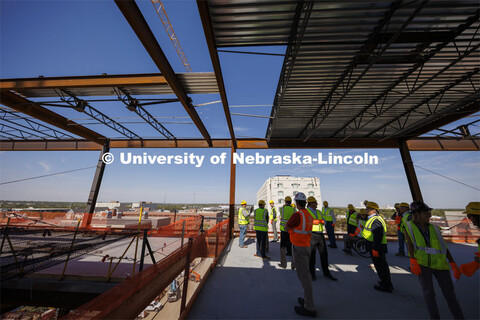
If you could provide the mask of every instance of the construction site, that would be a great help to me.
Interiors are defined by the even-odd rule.
[[[369,255],[356,249],[350,256],[338,249],[329,249],[329,267],[338,282],[321,277],[312,282],[317,317],[327,319],[425,319],[429,317],[417,275],[413,274],[407,257],[395,255],[399,240],[389,200],[376,199],[387,188],[380,183],[369,191],[368,178],[358,181],[336,169],[335,165],[367,165],[368,160],[383,161],[375,152],[396,152],[402,177],[395,183],[405,185],[406,195],[396,196],[397,188],[388,197],[405,197],[395,202],[429,201],[443,180],[422,186],[415,163],[415,152],[452,154],[471,159],[468,175],[472,185],[443,176],[457,184],[435,193],[435,199],[460,198],[466,203],[452,206],[429,219],[440,231],[458,265],[471,262],[478,249],[480,229],[466,216],[464,206],[480,199],[480,118],[480,42],[479,1],[350,1],[255,1],[251,0],[163,1],[114,0],[83,2],[0,2],[1,23],[0,136],[1,200],[41,200],[74,199],[80,188],[87,194],[85,210],[10,208],[0,211],[1,319],[302,319],[293,309],[303,291],[290,260],[287,268],[280,268],[280,242],[268,241],[269,260],[256,258],[254,219],[251,215],[244,247],[239,240],[239,210],[246,197],[250,214],[262,199],[278,209],[300,192],[319,201],[328,200],[336,190],[343,209],[349,202],[359,211],[365,198],[380,203],[384,213],[389,268],[395,289],[390,293],[374,291],[372,285],[379,278]],[[480,319],[479,272],[453,280],[455,292],[466,319]],[[58,163],[77,158],[78,169],[54,170],[36,154],[54,154]],[[347,235],[345,217],[337,211],[337,228],[333,235],[340,244]],[[452,318],[440,288],[434,280],[440,317]],[[236,73],[252,61],[254,71],[243,77]],[[269,224],[267,240],[274,240],[281,221],[276,221],[275,232]],[[240,96],[250,98],[242,106],[230,104]],[[335,174],[339,181],[335,188],[324,175]],[[168,203],[182,206],[182,210],[162,209]],[[268,98],[249,90],[264,82],[266,87],[256,88]],[[29,171],[30,162],[46,171]],[[132,202],[127,211],[119,201]],[[333,167],[315,172],[322,164]],[[382,171],[384,179],[395,174]],[[270,170],[261,176],[259,167]],[[218,204],[203,208],[200,203]],[[79,171],[78,178],[67,175]]]

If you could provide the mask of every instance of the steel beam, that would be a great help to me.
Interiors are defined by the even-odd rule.
[[[390,148],[395,149],[399,147],[397,139],[388,139],[380,142],[378,139],[353,139],[342,142],[338,139],[318,139],[310,140],[305,143],[300,139],[273,139],[269,142],[265,139],[250,140],[248,139],[237,139],[237,149],[287,149],[291,148],[300,149],[319,149],[323,148],[332,149],[361,149],[368,148],[375,149]],[[83,140],[34,140],[22,141],[0,140],[0,151],[97,151],[102,150],[102,146],[96,143]],[[448,138],[416,138],[407,141],[410,151],[477,151],[478,147],[474,144],[479,143],[478,138],[466,140],[459,140]],[[196,140],[181,140],[171,141],[163,139],[156,140],[110,140],[110,148],[209,148],[208,143],[204,140],[200,139]],[[230,140],[226,139],[214,139],[212,142],[212,148],[231,148],[232,144]],[[441,148],[437,143],[441,143],[445,147]]]
[[[39,133],[51,138],[56,138],[58,139],[67,137],[68,138],[74,139],[74,137],[65,133],[59,131],[44,125],[36,121],[22,117],[10,111],[4,109],[0,109],[0,119],[4,121],[21,127],[25,129],[31,130],[37,133]]]
[[[124,87],[135,86],[143,86],[168,85],[165,77],[160,74],[135,74],[133,75],[112,75],[90,76],[58,77],[50,77],[7,79],[0,80],[0,86],[1,90],[34,89],[57,89],[80,88],[107,87],[116,87],[120,86]]]
[[[43,107],[12,92],[1,90],[0,95],[1,103],[4,105],[42,121],[50,124],[63,130],[99,144],[103,144],[106,138],[103,136],[89,129],[82,126],[75,122],[57,114]]]
[[[415,171],[408,147],[408,146],[405,140],[399,140],[399,149],[404,167],[408,182],[413,201],[423,201],[423,199],[420,188]]]
[[[214,34],[207,1],[197,0],[197,4],[201,19],[209,51],[217,82],[228,127],[233,145],[236,146],[236,140],[233,127],[228,101],[224,84],[223,76],[219,59],[218,53],[216,49],[215,38]]]
[[[174,72],[168,60],[162,50],[141,12],[134,0],[115,0],[115,2],[137,36],[167,81],[173,91],[178,98],[204,138],[211,147],[212,142],[211,138],[201,119],[192,104],[191,100],[187,95],[177,76]]]
[[[123,88],[119,86],[118,91],[115,89],[120,100],[126,105],[128,110],[134,112],[138,115],[156,130],[163,135],[166,139],[175,139],[175,136],[158,121],[140,104],[138,100],[134,98]]]
[[[142,139],[138,135],[134,133],[122,125],[90,105],[86,100],[80,99],[73,94],[67,90],[63,89],[56,93],[58,93],[62,101],[66,103],[71,107],[79,112],[84,113],[88,115],[92,118],[114,130],[123,135],[131,139],[137,138],[138,139]]]
[[[97,167],[92,184],[87,203],[86,213],[82,222],[82,228],[89,228],[91,223],[96,204],[97,199],[101,184],[105,167],[105,162],[103,161],[103,157],[105,153],[109,152],[110,146],[110,141],[107,139],[104,145],[97,164]]]

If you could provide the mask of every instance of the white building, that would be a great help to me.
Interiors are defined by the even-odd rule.
[[[267,208],[269,208],[268,204],[270,200],[273,200],[277,208],[281,207],[284,203],[284,199],[286,196],[290,196],[293,202],[294,197],[297,192],[303,192],[307,197],[314,196],[319,204],[322,204],[320,188],[320,182],[318,177],[295,177],[288,175],[279,175],[267,179],[257,193],[257,204],[259,200],[264,200],[267,204]]]
[[[95,208],[100,207],[106,207],[110,209],[112,209],[120,207],[121,203],[118,201],[111,201],[109,202],[97,202],[95,206]]]

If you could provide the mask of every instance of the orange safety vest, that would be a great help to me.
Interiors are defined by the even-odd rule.
[[[298,212],[301,218],[300,224],[296,227],[292,229],[289,229],[290,236],[290,240],[293,245],[300,247],[310,247],[311,235],[313,224],[313,217],[308,213],[307,209],[300,209]]]

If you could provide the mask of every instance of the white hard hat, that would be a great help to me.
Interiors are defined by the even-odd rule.
[[[294,200],[298,201],[296,200],[306,201],[307,199],[306,200],[306,195],[304,193],[300,192],[298,192],[295,196]]]

